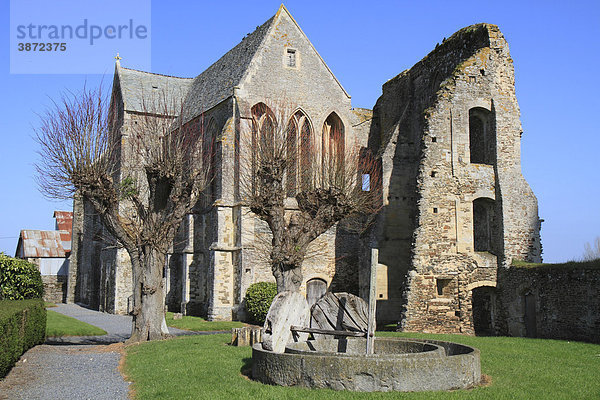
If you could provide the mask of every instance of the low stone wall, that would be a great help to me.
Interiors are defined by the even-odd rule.
[[[598,296],[600,285],[600,268],[574,264],[543,265],[536,267],[513,267],[498,272],[498,296],[505,319],[500,327],[500,334],[544,338],[582,341],[600,343],[600,296]]]
[[[467,346],[446,342],[391,338],[375,338],[375,355],[369,355],[354,353],[359,348],[365,348],[365,339],[355,339],[341,340],[327,339],[290,344],[284,353],[276,353],[264,350],[259,342],[253,346],[253,355],[252,378],[264,383],[286,386],[298,386],[369,392],[378,391],[415,391],[446,390],[473,387],[481,382],[480,357],[478,350]],[[340,351],[341,347],[349,351]]]
[[[68,275],[42,275],[42,279],[44,287],[44,293],[43,297],[44,301],[55,303],[61,303],[66,301],[67,291],[67,283]]]

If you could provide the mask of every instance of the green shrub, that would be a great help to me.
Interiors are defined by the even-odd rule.
[[[0,253],[0,300],[21,300],[26,299],[41,298],[43,294],[43,285],[40,271],[36,265],[26,261],[7,256],[3,253]]]
[[[0,378],[5,376],[22,354],[30,348],[38,344],[43,343],[45,339],[46,319],[46,311],[42,299],[30,299],[28,300],[6,300],[0,301]]]
[[[255,323],[260,325],[264,324],[265,319],[274,297],[277,293],[277,287],[275,283],[269,282],[260,282],[250,285],[246,293],[245,302],[245,306],[251,323]]]

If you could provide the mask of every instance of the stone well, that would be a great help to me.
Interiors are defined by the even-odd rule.
[[[375,338],[374,355],[365,355],[366,340],[362,338],[350,338],[348,339],[324,339],[293,343],[287,346],[283,354],[264,350],[259,342],[253,346],[253,355],[252,378],[264,383],[286,386],[301,386],[315,388],[329,388],[338,390],[366,391],[417,391],[444,390],[468,388],[478,385],[481,381],[480,358],[479,349],[449,342],[430,340],[395,338]]]

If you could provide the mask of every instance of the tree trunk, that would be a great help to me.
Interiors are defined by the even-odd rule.
[[[163,273],[165,258],[165,254],[161,250],[145,245],[139,253],[139,258],[134,262],[135,257],[132,257],[133,274],[134,282],[134,309],[133,316],[132,333],[128,343],[159,339],[163,339],[166,335],[163,333],[162,326],[164,319],[164,302]]]
[[[279,293],[283,291],[300,291],[300,288],[303,281],[303,277],[301,267],[300,265],[280,263],[276,263],[272,266],[273,274],[276,279],[277,287],[277,292]]]

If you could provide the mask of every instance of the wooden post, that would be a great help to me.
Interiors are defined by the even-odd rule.
[[[369,293],[368,315],[368,319],[366,353],[368,355],[374,353],[374,338],[376,319],[376,276],[378,261],[378,249],[373,248],[371,251],[370,274]]]

